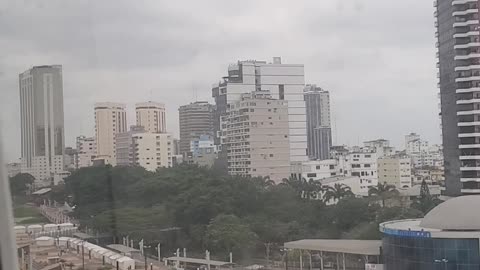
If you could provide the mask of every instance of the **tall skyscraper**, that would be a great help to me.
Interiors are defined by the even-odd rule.
[[[223,116],[221,121],[222,129],[222,149],[227,151],[228,170],[229,174],[235,175],[258,176],[264,177],[268,176],[272,180],[278,183],[290,176],[290,152],[288,103],[286,101],[273,99],[268,91],[255,91],[251,93],[242,94],[239,100],[228,104],[227,113]]]
[[[443,147],[445,165],[446,195],[454,195],[480,193],[480,148],[480,100],[480,59],[479,12],[477,0],[438,0],[434,1],[436,19],[438,56],[439,78]]]
[[[117,133],[122,133],[127,131],[127,122],[125,108],[125,104],[106,102],[101,103],[96,103],[94,108],[95,112],[95,138],[97,146],[97,155],[96,159],[103,159],[106,164],[116,165],[115,148],[115,137]]]
[[[65,149],[64,128],[63,89],[62,69],[62,65],[49,65],[47,66],[36,66],[24,72],[19,75],[20,106],[21,118],[21,144],[22,172],[29,173],[33,175],[37,180],[43,180],[51,177],[56,173],[64,170],[64,153]]]
[[[161,103],[154,102],[150,102],[138,103],[136,105],[136,125],[144,127],[146,132],[157,133],[163,133],[167,132],[166,127],[166,118],[165,105]]]
[[[213,116],[214,106],[206,102],[195,102],[190,104],[181,106],[179,109],[180,149],[180,154],[184,155],[186,153],[190,152],[190,145],[192,140],[198,140],[201,135],[209,135],[213,136]]]
[[[221,116],[226,114],[227,108],[227,104],[240,100],[242,94],[260,90],[270,91],[272,98],[282,100],[288,101],[289,128],[290,158],[291,162],[307,161],[307,142],[305,102],[303,95],[303,90],[305,86],[304,77],[304,64],[282,64],[280,57],[275,57],[272,63],[254,60],[240,61],[228,67],[228,74],[220,83],[216,84],[212,87],[212,95],[215,99],[216,106],[215,115],[215,131],[217,134],[220,129],[220,120]],[[217,135],[216,143],[218,144],[219,140]]]
[[[331,130],[330,109],[329,92],[315,85],[307,85],[304,90],[304,97],[306,109],[307,133],[307,152],[310,159],[324,160],[329,158],[329,153],[332,142]]]

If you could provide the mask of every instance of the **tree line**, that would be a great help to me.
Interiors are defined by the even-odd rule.
[[[157,243],[162,243],[163,249],[173,252],[176,248],[188,247],[190,254],[202,254],[207,249],[220,259],[227,259],[229,252],[233,252],[236,259],[246,259],[252,257],[264,257],[265,245],[280,247],[284,242],[306,238],[327,238],[380,239],[378,224],[386,220],[421,217],[423,213],[418,209],[387,205],[384,200],[394,199],[397,193],[395,189],[385,184],[380,184],[370,190],[370,196],[366,198],[356,198],[347,186],[341,185],[326,188],[315,181],[294,178],[286,179],[280,184],[276,185],[267,178],[235,176],[225,175],[214,170],[192,165],[182,165],[171,168],[163,168],[151,173],[140,167],[114,167],[108,166],[83,168],[74,172],[65,181],[65,186],[56,188],[51,195],[57,200],[67,200],[75,206],[74,217],[80,221],[82,226],[92,228],[100,233],[110,234],[120,239],[127,236],[137,242],[141,239],[155,247]],[[270,255],[272,259],[281,254],[274,247]],[[322,191],[323,199],[313,196]],[[337,204],[327,205],[328,200],[334,200]]]

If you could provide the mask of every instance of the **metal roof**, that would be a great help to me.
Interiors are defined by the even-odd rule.
[[[211,260],[183,257],[168,257],[167,260],[172,261],[177,261],[191,263],[204,265],[211,264],[209,265],[219,266],[230,265],[230,262],[226,262],[220,261]]]
[[[340,253],[354,254],[363,255],[380,255],[380,248],[383,242],[379,240],[356,240],[334,239],[304,239],[285,243],[283,247],[290,249],[294,249],[309,250],[329,252]]]
[[[42,195],[51,191],[53,189],[49,188],[43,188],[37,191],[32,193],[32,195]]]

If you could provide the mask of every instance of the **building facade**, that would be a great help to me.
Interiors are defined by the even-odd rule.
[[[115,139],[116,166],[130,166],[135,164],[134,154],[134,150],[133,135],[139,133],[146,133],[144,126],[131,126],[129,131],[121,133],[116,134]]]
[[[254,92],[242,95],[240,100],[229,104],[226,115],[222,116],[222,149],[227,152],[228,172],[233,175],[237,174],[240,175],[270,177],[270,179],[278,183],[284,178],[288,178],[290,174],[290,149],[288,111],[288,106],[286,101],[273,99],[269,91],[254,91]]]
[[[329,152],[332,145],[331,124],[329,92],[315,85],[307,85],[304,90],[304,97],[306,109],[307,139],[307,151],[309,159],[315,159],[322,160],[330,158]]]
[[[397,189],[406,188],[410,188],[412,185],[412,172],[411,159],[407,156],[391,156],[387,157],[382,157],[378,159],[378,183],[386,183],[389,185],[394,185]]]
[[[479,13],[477,0],[436,0],[434,4],[436,17],[438,57],[440,97],[444,162],[445,166],[445,173],[446,195],[454,196],[463,193],[480,193],[480,161],[477,157],[478,147],[480,143],[480,127],[478,123],[480,119],[480,73],[479,69],[480,59]]]
[[[151,102],[137,103],[136,106],[136,126],[143,126],[146,132],[157,133],[167,133],[166,122],[166,114],[165,105],[161,103],[155,102]]]
[[[40,180],[50,179],[57,172],[64,171],[64,153],[65,149],[63,93],[62,65],[51,65],[49,66],[36,66],[24,72],[19,75],[19,80],[21,127],[21,154],[22,172],[31,174],[35,179]]]
[[[216,145],[215,147],[213,136],[205,135],[201,135],[198,139],[192,140],[190,146],[190,150],[186,156],[184,161],[190,164],[196,164],[202,167],[212,167],[214,164],[217,157]]]
[[[378,185],[377,162],[377,153],[373,152],[351,152],[346,155],[338,157],[339,165],[339,174],[343,174],[345,176],[355,176],[359,177],[360,183],[360,188],[364,193],[368,193],[369,187]]]
[[[337,159],[329,159],[325,160],[311,160],[303,162],[299,164],[292,165],[291,170],[291,175],[298,179],[302,179],[318,181],[327,178],[339,175],[344,175],[339,173],[339,163]]]
[[[116,134],[125,132],[127,131],[126,106],[125,104],[117,103],[105,102],[103,103],[96,103],[94,108],[95,112],[95,137],[97,152],[96,159],[98,160],[103,159],[106,164],[116,165],[115,150],[115,138]]]
[[[159,168],[164,167],[172,167],[173,164],[172,159],[172,138],[171,134],[167,133],[136,133],[132,135],[133,155],[134,165],[142,167],[149,171],[155,171]]]
[[[214,132],[213,128],[214,122],[213,116],[214,110],[214,106],[206,102],[195,102],[190,104],[181,106],[179,109],[179,131],[180,135],[179,150],[179,154],[184,155],[190,151],[190,144],[192,140],[197,140],[200,136],[205,135],[213,136]]]
[[[228,67],[228,75],[219,83],[212,86],[212,95],[215,100],[215,133],[217,136],[216,143],[220,145],[220,132],[221,128],[220,121],[221,117],[226,114],[228,105],[230,103],[239,101],[244,93],[250,93],[256,91],[269,91],[273,99],[288,101],[289,142],[290,148],[290,161],[295,162],[307,161],[307,153],[306,155],[307,144],[306,113],[303,92],[305,86],[304,77],[304,66],[301,64],[282,64],[281,58],[275,57],[272,63],[254,60],[240,61]]]
[[[75,157],[75,168],[78,169],[86,167],[89,167],[93,165],[93,160],[95,159],[97,151],[96,152],[96,147],[95,138],[91,137],[82,136],[78,136],[76,139],[76,149],[77,149]]]

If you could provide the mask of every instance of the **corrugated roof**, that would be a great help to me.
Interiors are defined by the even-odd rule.
[[[311,250],[328,252],[343,253],[363,255],[380,255],[380,248],[383,243],[379,240],[356,240],[334,239],[304,239],[285,243],[284,246],[285,248],[292,249]]]

